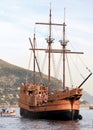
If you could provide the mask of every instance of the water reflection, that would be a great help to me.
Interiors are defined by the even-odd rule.
[[[20,130],[27,130],[28,129],[29,130],[80,130],[80,123],[79,122],[71,121],[56,121],[42,120],[32,120],[21,118],[20,121],[22,123],[20,123],[22,126]],[[28,128],[26,129],[24,128]]]
[[[16,117],[0,117],[0,130],[93,130],[93,111],[91,111],[88,109],[83,108],[81,112],[83,116],[83,120],[79,121],[59,121],[43,120],[36,120],[28,119],[20,117],[19,112]]]

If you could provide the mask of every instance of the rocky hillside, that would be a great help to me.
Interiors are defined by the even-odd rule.
[[[16,104],[18,103],[19,93],[19,88],[20,84],[26,81],[26,77],[28,77],[28,82],[32,81],[33,79],[33,72],[19,67],[11,64],[7,62],[0,59],[0,104],[4,104],[2,103],[8,104],[12,104],[10,105]],[[55,89],[53,87],[56,81],[57,82],[59,83],[59,87],[61,82],[58,80],[54,78],[51,78],[51,89]],[[45,75],[43,75],[43,82],[47,84],[47,76]],[[36,81],[38,82],[40,81],[40,77],[38,73],[36,74],[37,76]]]
[[[8,103],[12,104],[16,104],[16,103],[18,99],[19,92],[18,87],[19,89],[19,84],[23,81],[26,74],[26,71],[23,69],[16,66],[10,64],[2,60],[0,60],[0,104],[4,103],[8,104]]]

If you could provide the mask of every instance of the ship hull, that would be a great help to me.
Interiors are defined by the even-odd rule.
[[[66,120],[64,121],[69,120],[75,120],[82,119],[82,117],[83,116],[79,115],[79,111],[77,110],[72,110],[74,111],[68,110],[64,110],[56,111],[58,110],[54,111],[49,111],[37,112],[33,112],[26,110],[22,108],[20,108],[20,115],[27,118],[38,119],[42,119],[57,120]]]

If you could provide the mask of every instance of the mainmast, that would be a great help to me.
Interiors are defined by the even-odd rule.
[[[63,52],[63,88],[65,91],[65,58],[66,50],[67,42],[69,41],[66,41],[65,36],[65,25],[66,27],[65,20],[65,7],[64,10],[64,16],[63,29],[63,41],[61,41],[62,48]]]
[[[50,81],[51,73],[50,69],[51,61],[51,44],[53,43],[54,39],[52,37],[52,33],[51,35],[52,31],[52,25],[61,26],[63,26],[63,24],[52,23],[52,18],[51,20],[52,16],[51,11],[51,7],[50,5],[50,10],[49,19],[49,23],[39,23],[37,22],[36,24],[49,25],[49,36],[50,37],[46,38],[46,40],[48,44],[48,51],[46,50],[48,53],[48,86],[50,91]]]
[[[51,9],[50,7],[49,21],[49,23],[36,23],[36,24],[49,25],[49,36],[50,37],[46,38],[46,40],[48,44],[48,86],[50,91],[50,79],[51,73],[50,69],[51,61],[51,44],[52,44],[54,39],[53,39],[51,35],[52,31],[52,25],[62,26],[62,24],[60,24],[52,23],[51,16],[52,18]]]
[[[51,17],[52,17],[51,13],[51,9],[50,7],[50,12],[49,19],[50,17],[49,22],[49,36],[46,40],[48,44],[49,53],[48,54],[48,85],[50,90],[50,79],[51,73],[50,69],[51,61],[51,57],[50,53],[51,49],[51,44],[52,44],[54,39],[51,37],[51,29],[52,31],[51,22]]]

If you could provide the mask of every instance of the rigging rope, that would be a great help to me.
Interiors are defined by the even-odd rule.
[[[85,79],[83,75],[81,73],[77,65],[71,57],[70,55],[70,57],[74,65],[77,70],[78,73],[79,71],[80,76],[84,79]]]
[[[37,68],[39,65],[39,70],[38,70],[40,74],[40,77],[39,75],[40,79],[40,83],[43,83],[43,78],[39,64],[38,64]],[[38,62],[39,61],[40,64],[39,58],[40,59],[39,57],[38,50],[35,52],[37,52],[36,56]],[[35,42],[35,48],[37,48],[37,42]]]
[[[91,71],[87,66],[83,60],[82,60],[80,56],[79,57],[79,58],[82,63],[86,68],[86,70],[88,70],[91,74]]]
[[[52,52],[52,59],[53,67],[52,67],[54,70],[54,77],[56,77],[57,79],[56,71],[57,73],[55,65],[54,54]],[[55,80],[54,81],[55,85],[57,86],[56,90],[58,90],[58,86],[57,82],[59,81]]]
[[[41,68],[42,70],[43,73],[44,71],[45,67],[44,69],[47,59],[47,53],[45,53],[44,58],[42,62]],[[47,48],[48,50],[48,45]]]
[[[82,60],[80,56],[78,56],[82,64],[85,66],[86,70],[88,70],[91,74],[91,71],[87,66],[83,60]],[[71,44],[70,44],[74,50],[76,50],[74,46]],[[81,78],[84,78],[82,74],[79,74],[83,77]]]
[[[29,60],[27,73],[26,78],[26,83],[28,83],[28,75],[30,68],[32,55],[32,51],[30,52],[30,56]]]
[[[47,56],[46,52],[44,58],[41,68],[42,68],[42,72],[44,72],[44,69],[46,62],[45,63]]]
[[[53,67],[52,67],[54,70],[54,77],[56,77],[56,69],[55,65],[54,54],[52,52],[52,59]]]
[[[73,82],[70,69],[69,63],[67,55],[66,56],[68,68],[70,79],[71,87],[73,87]]]
[[[52,55],[52,59],[54,60],[52,60],[54,67],[54,71],[55,73],[54,74],[57,79],[58,79],[60,74],[59,73],[60,71],[63,72],[60,70],[61,66],[62,56],[62,52],[59,58],[57,66],[56,64],[55,66],[54,55]],[[60,82],[58,85],[59,80],[55,80],[55,84],[57,85],[57,90],[60,89],[61,89]],[[62,75],[61,76],[62,78]],[[62,81],[62,80],[61,79],[61,81]]]
[[[56,68],[56,72],[58,72],[56,74],[57,78],[59,74],[60,76],[59,72],[61,71],[61,72],[63,71],[59,69],[61,69],[60,65],[61,67],[62,56],[62,52],[61,54]]]

